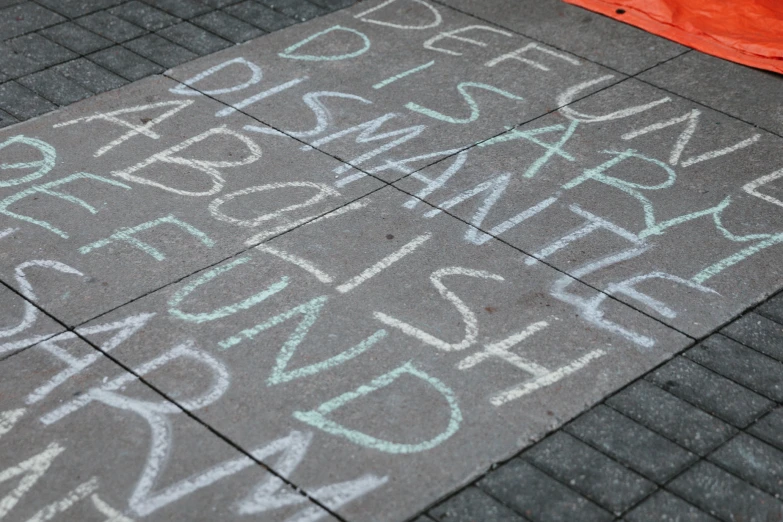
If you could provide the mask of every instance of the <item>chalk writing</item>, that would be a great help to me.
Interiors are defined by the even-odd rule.
[[[89,514],[107,522],[130,522],[154,515],[171,518],[186,499],[208,494],[235,477],[215,517],[277,517],[288,522],[315,522],[366,496],[381,507],[425,458],[440,462],[432,480],[451,488],[457,474],[476,465],[443,457],[484,435],[485,426],[517,426],[514,441],[543,434],[529,419],[569,418],[605,390],[621,386],[690,342],[675,329],[697,338],[779,283],[765,264],[783,239],[777,183],[783,176],[780,165],[756,173],[757,157],[772,155],[777,138],[722,115],[639,82],[613,75],[583,59],[425,0],[372,0],[317,24],[290,29],[297,36],[243,45],[172,71],[152,95],[121,91],[0,137],[0,255],[10,269],[0,275],[17,303],[0,329],[0,365],[30,356],[50,363],[21,385],[0,414],[0,437],[7,446],[28,435],[35,440],[1,470],[0,517],[41,521]],[[128,483],[124,473],[83,472],[81,451],[101,441],[102,432],[58,439],[81,425],[87,410],[102,408],[140,431],[140,456],[123,446],[117,454],[139,462]],[[198,467],[179,473],[180,426],[195,423],[226,447],[219,458],[205,450]],[[481,459],[506,457],[521,448],[502,444]],[[405,422],[390,419],[401,404]],[[576,387],[585,396],[562,401]],[[61,481],[66,460],[74,476]],[[56,243],[58,256],[41,255]]]

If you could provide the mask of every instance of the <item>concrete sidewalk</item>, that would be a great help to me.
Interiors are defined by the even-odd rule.
[[[364,521],[783,520],[783,325],[783,271],[779,250],[783,238],[782,189],[783,80],[778,76],[730,64],[557,1],[294,0],[0,1],[0,36],[7,51],[0,60],[0,115],[8,126],[0,132],[0,469],[0,516],[15,520],[167,520]]]

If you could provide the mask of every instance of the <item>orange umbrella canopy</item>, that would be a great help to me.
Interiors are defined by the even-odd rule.
[[[566,2],[592,10],[709,54],[747,65],[783,74],[783,0],[565,0]]]

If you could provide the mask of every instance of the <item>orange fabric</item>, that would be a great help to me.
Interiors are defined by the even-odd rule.
[[[564,0],[569,3],[589,9],[706,53],[743,64],[783,74],[783,0]]]

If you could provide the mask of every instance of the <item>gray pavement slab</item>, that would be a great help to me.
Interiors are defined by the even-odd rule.
[[[783,215],[779,206],[763,198],[766,189],[752,186],[780,169],[781,138],[643,83],[632,78],[471,149],[400,180],[396,186],[512,244],[527,253],[600,289],[693,337],[702,337],[774,292],[783,282],[778,241],[783,241]],[[412,201],[409,208],[426,218],[428,210]]]
[[[388,4],[373,0],[264,37],[173,69],[168,74],[283,131],[390,182],[440,158],[557,108],[570,87],[580,85],[579,97],[619,81],[623,76],[515,34],[486,25],[444,6],[431,6],[437,16],[420,4],[408,2]],[[407,24],[423,24],[433,18],[438,24],[422,30],[400,29]],[[361,174],[340,171],[346,185]]]
[[[240,512],[275,522],[311,515],[311,520],[335,520],[327,513],[185,413],[179,407],[141,383],[139,379],[69,332],[40,343],[0,363],[4,375],[0,383],[0,435],[4,451],[0,455],[3,484],[3,514],[10,520],[77,520],[86,522],[144,520],[224,520],[240,518]],[[192,356],[185,346],[134,371],[157,371]],[[208,405],[220,381],[204,383],[190,395],[177,398],[181,403]],[[133,332],[132,324],[104,328],[101,341],[111,344]],[[274,452],[268,441],[258,439],[255,450],[259,453]]]
[[[229,122],[215,115],[226,107],[203,96],[184,96],[170,91],[178,84],[158,76],[80,103],[43,118],[4,131],[0,138],[4,167],[0,197],[0,229],[20,229],[3,240],[7,249],[0,278],[9,283],[15,266],[33,259],[46,259],[66,265],[76,271],[65,275],[62,270],[39,270],[32,276],[40,292],[41,306],[69,325],[75,325],[247,248],[246,241],[258,236],[249,246],[338,207],[382,185],[371,177],[340,191],[332,187],[334,159],[315,151],[299,152],[300,143],[290,138],[242,131],[245,125],[262,125],[248,117],[234,118]]]
[[[611,391],[686,346],[688,339],[614,301],[607,303],[605,314],[660,340],[655,350],[641,351],[618,336],[597,329],[547,293],[551,281],[566,277],[542,265],[527,267],[522,254],[498,242],[466,248],[458,240],[464,233],[464,224],[452,218],[430,223],[398,210],[408,196],[389,186],[326,216],[262,244],[254,250],[193,275],[95,320],[101,323],[143,313],[157,313],[145,327],[111,354],[131,366],[189,338],[230,368],[232,384],[218,404],[203,410],[204,421],[244,446],[260,434],[274,439],[293,429],[313,430],[312,459],[302,469],[312,482],[299,485],[318,499],[312,484],[355,480],[363,474],[373,475],[375,487],[338,512],[350,520],[403,520],[527,445]],[[175,398],[201,379],[185,371],[151,374],[150,381]],[[575,291],[586,290],[572,280]]]
[[[37,267],[33,264],[20,270],[11,286],[16,292],[4,285],[0,285],[0,361],[19,351],[29,347],[41,341],[63,332],[64,328],[48,316],[44,314],[30,302],[38,300],[35,290],[27,285],[27,273],[34,271]],[[21,297],[17,292],[26,295],[28,299]]]
[[[635,74],[687,51],[685,47],[632,26],[617,22],[596,13],[555,0],[439,0],[444,3],[465,12],[551,45],[628,74]]]
[[[701,53],[697,51],[692,51],[642,74],[640,78],[660,87],[774,132],[783,136],[783,85],[778,74],[748,67]]]

